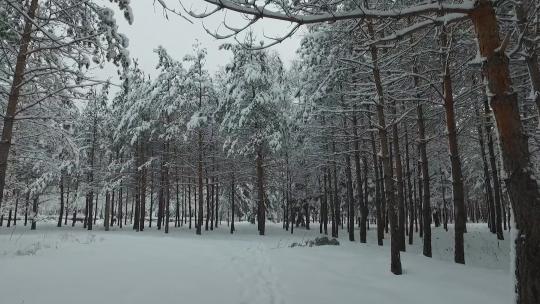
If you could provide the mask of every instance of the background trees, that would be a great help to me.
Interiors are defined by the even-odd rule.
[[[195,17],[206,17],[226,8],[252,17],[243,28],[225,27],[230,34],[213,33],[218,38],[234,36],[244,38],[241,44],[224,44],[222,48],[232,53],[232,60],[215,76],[206,71],[206,50],[197,43],[183,61],[175,60],[163,47],[157,48],[158,76],[152,79],[134,63],[128,70],[127,39],[118,33],[111,12],[90,2],[71,6],[69,15],[62,14],[62,0],[47,5],[33,1],[23,4],[6,2],[0,11],[3,54],[1,59],[4,123],[0,154],[0,191],[7,198],[0,215],[16,219],[22,200],[35,228],[42,196],[60,191],[59,208],[48,209],[62,223],[73,210],[73,224],[82,216],[89,230],[100,215],[107,227],[129,223],[139,232],[154,223],[168,234],[172,216],[176,227],[194,222],[197,234],[214,229],[225,216],[233,228],[235,217],[257,222],[259,234],[264,235],[266,220],[282,221],[287,230],[319,222],[319,231],[336,237],[346,225],[349,241],[355,241],[355,226],[359,226],[359,240],[365,242],[369,223],[376,224],[378,245],[390,236],[391,272],[402,274],[400,254],[420,236],[425,257],[432,257],[431,229],[453,229],[455,263],[466,263],[464,241],[467,221],[485,221],[499,240],[514,218],[518,229],[515,241],[518,303],[538,303],[538,233],[539,206],[538,175],[537,58],[538,4],[525,1],[495,5],[487,0],[465,1],[461,3],[388,3],[383,1],[345,2],[328,7],[318,2],[286,3],[271,1],[267,3],[206,0],[217,5],[215,10]],[[276,54],[257,41],[248,27],[264,16],[285,21],[309,25],[295,62],[287,69]],[[108,59],[124,67],[122,90],[109,100],[106,86],[96,88],[96,82],[85,74],[91,61],[98,64]],[[119,2],[128,19],[132,19],[127,2]],[[80,100],[88,101],[83,108],[74,106]],[[84,193],[84,205],[76,199]]]

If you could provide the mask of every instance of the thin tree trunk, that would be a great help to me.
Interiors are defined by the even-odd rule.
[[[257,175],[258,195],[258,219],[259,235],[265,235],[265,219],[266,217],[265,212],[266,206],[265,208],[264,193],[264,179],[263,162],[262,147],[259,147],[257,151],[256,166]]]
[[[234,173],[233,171],[231,178],[231,218],[230,229],[230,233],[233,234],[235,230],[235,225],[234,227],[235,221],[235,178]]]
[[[422,226],[421,230],[423,234],[423,254],[427,257],[432,257],[431,234],[431,214],[430,191],[430,185],[429,168],[427,154],[424,120],[423,115],[423,109],[421,104],[417,104],[417,120],[419,139],[418,148],[420,152],[420,163],[422,175],[421,179],[422,181],[421,189],[422,201]]]
[[[444,104],[446,121],[446,125],[448,133],[448,141],[451,165],[452,177],[452,185],[453,201],[456,214],[455,233],[454,259],[456,263],[465,264],[464,247],[463,235],[465,230],[465,211],[464,198],[463,181],[461,163],[459,152],[456,123],[455,118],[454,102],[452,84],[449,63],[444,55],[442,60],[443,70],[443,86]],[[447,48],[447,35],[444,25],[441,31],[441,44],[443,48]]]
[[[496,162],[496,158],[493,141],[492,130],[492,126],[490,118],[491,114],[488,103],[487,98],[484,99],[485,121],[485,129],[487,137],[487,144],[489,156],[489,159],[493,181],[494,203],[494,228],[496,232],[497,237],[500,241],[504,239],[503,233],[502,222],[502,217],[501,213],[502,209],[501,196],[501,187],[499,182],[498,171]]]
[[[61,174],[59,187],[60,189],[60,207],[59,216],[58,220],[57,227],[61,227],[62,225],[62,219],[64,212],[64,178],[63,174]]]
[[[110,204],[111,206],[110,197],[110,193],[108,189],[105,194],[105,208],[104,227],[105,231],[109,231],[110,225],[110,218],[109,220],[110,212]]]
[[[32,214],[31,226],[31,230],[36,230],[37,219],[38,211],[38,197],[36,197],[33,199],[32,212],[33,216]]]
[[[372,72],[377,92],[376,109],[378,124],[378,130],[381,149],[381,156],[383,164],[383,173],[384,185],[386,193],[386,199],[388,203],[388,208],[391,231],[391,272],[396,275],[402,275],[402,268],[400,258],[400,248],[399,227],[398,223],[394,189],[393,172],[391,161],[389,154],[389,147],[384,110],[385,104],[383,94],[383,90],[378,63],[378,51],[375,45],[370,45],[370,51],[373,65]],[[374,32],[372,24],[368,20],[368,31],[372,39],[374,38]]]

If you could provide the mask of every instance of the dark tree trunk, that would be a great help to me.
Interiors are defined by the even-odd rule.
[[[418,148],[420,152],[420,160],[422,175],[422,184],[421,188],[422,196],[422,220],[423,242],[423,254],[427,257],[432,257],[431,234],[431,214],[430,191],[430,185],[429,170],[427,154],[427,141],[425,135],[425,129],[424,122],[422,104],[417,104],[417,120],[419,139]]]
[[[196,220],[197,221],[196,230],[196,234],[200,235],[202,233],[203,217],[203,170],[202,147],[202,131],[198,131],[198,144],[199,149],[198,154],[199,159],[198,160],[198,216]]]
[[[263,162],[262,147],[259,147],[257,151],[256,166],[257,166],[256,170],[257,175],[258,195],[258,219],[259,235],[265,235],[265,217],[266,219],[265,210],[266,208],[264,198],[265,198],[264,189],[264,179]]]
[[[19,197],[19,192],[18,190],[16,195],[17,195],[15,203],[15,208],[14,212],[13,225],[16,226],[17,224],[18,209]]]
[[[502,217],[501,213],[502,209],[501,196],[501,187],[499,182],[498,171],[496,162],[496,158],[493,141],[492,130],[492,125],[490,117],[491,113],[487,99],[487,98],[484,99],[485,121],[485,129],[487,137],[487,143],[490,163],[492,176],[493,180],[494,204],[494,228],[496,232],[498,240],[504,240],[502,222]]]
[[[64,212],[64,177],[62,173],[60,180],[59,189],[60,187],[60,207],[59,216],[58,220],[57,227],[61,227],[62,225],[62,219]]]
[[[372,72],[377,92],[376,105],[376,110],[378,125],[378,131],[381,149],[381,157],[383,164],[383,174],[384,186],[386,193],[386,199],[388,203],[388,208],[391,231],[391,272],[396,275],[402,275],[402,268],[400,258],[400,250],[401,244],[399,236],[399,227],[397,215],[397,205],[395,200],[395,196],[392,164],[389,154],[389,145],[384,111],[385,103],[383,95],[383,90],[378,63],[378,50],[374,44],[370,46],[370,51],[373,65]],[[372,39],[374,38],[374,31],[371,22],[368,21],[368,31]]]
[[[32,217],[31,226],[31,230],[36,230],[37,219],[38,211],[38,197],[36,197],[33,199],[32,212],[33,216]]]
[[[352,174],[351,161],[349,151],[350,150],[349,143],[349,135],[347,131],[348,126],[346,121],[346,117],[343,117],[343,125],[345,144],[345,148],[346,153],[344,154],[345,160],[346,185],[347,193],[347,211],[348,233],[349,241],[354,241],[354,224],[355,220],[354,211],[354,204],[352,178]]]
[[[405,239],[405,202],[403,176],[403,168],[401,158],[400,145],[399,140],[398,123],[394,122],[392,125],[392,139],[393,143],[395,164],[396,164],[395,169],[397,181],[397,192],[398,226],[399,249],[404,252],[406,250]],[[397,107],[394,101],[393,107],[395,119],[397,119]]]
[[[485,151],[485,146],[483,130],[484,121],[481,117],[478,108],[476,104],[474,104],[475,109],[475,113],[478,120],[477,129],[479,141],[480,150],[480,154],[482,159],[483,167],[484,179],[486,196],[487,202],[487,206],[489,215],[488,220],[488,225],[491,231],[491,232],[495,233],[495,211],[493,194],[492,187],[487,158]]]
[[[30,191],[27,191],[26,195],[25,206],[24,222],[24,226],[27,226],[28,218],[28,212],[30,196]]]
[[[109,231],[110,225],[110,221],[109,217],[110,215],[110,207],[111,203],[110,198],[110,192],[107,190],[105,194],[105,208],[104,227],[105,231]]]
[[[235,219],[235,178],[234,173],[233,171],[231,178],[231,216],[230,229],[230,233],[233,234],[235,230],[235,225],[234,227]]]
[[[206,172],[206,179],[205,177],[206,185],[206,212],[205,227],[205,231],[208,231],[209,227],[209,221],[211,216],[210,211],[211,211],[210,202],[211,195],[210,191],[210,187],[208,175],[208,172]]]

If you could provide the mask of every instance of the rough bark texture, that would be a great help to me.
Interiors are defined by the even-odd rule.
[[[534,304],[540,302],[540,239],[540,193],[537,181],[533,175],[530,162],[530,154],[527,139],[524,134],[519,112],[517,94],[512,91],[512,87],[507,57],[499,48],[501,44],[495,12],[491,2],[487,0],[480,0],[471,16],[478,39],[480,55],[486,59],[483,68],[483,73],[487,80],[487,87],[489,102],[494,114],[498,130],[504,169],[507,176],[506,184],[513,209],[517,228],[515,242],[516,301],[520,304]]]

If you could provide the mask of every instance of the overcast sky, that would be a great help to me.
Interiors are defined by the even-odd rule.
[[[230,58],[230,52],[217,49],[225,40],[216,40],[204,30],[203,25],[211,31],[218,31],[223,34],[221,23],[225,20],[229,26],[239,26],[245,23],[245,17],[240,14],[229,12],[221,12],[209,18],[201,19],[188,18],[194,23],[191,23],[180,17],[169,13],[167,20],[160,5],[152,0],[133,0],[131,4],[134,16],[133,24],[129,25],[118,8],[107,0],[102,0],[105,5],[109,6],[115,10],[116,19],[120,29],[130,40],[129,49],[131,57],[137,59],[143,70],[152,76],[156,75],[157,56],[153,51],[157,46],[161,45],[165,47],[171,56],[179,60],[192,51],[192,44],[198,39],[202,46],[207,48],[208,53],[207,60],[207,68],[212,74],[221,66],[225,65]],[[264,35],[271,36],[282,36],[290,31],[291,25],[285,22],[270,20],[263,20],[253,27],[255,35],[263,39]],[[295,56],[295,52],[299,45],[301,35],[297,34],[282,43],[270,48],[278,52],[287,66]],[[196,12],[202,12],[213,7],[202,0],[182,0],[183,6]],[[104,69],[94,73],[101,78],[113,77],[112,81],[117,83],[116,70],[112,64],[108,64]],[[167,5],[186,15],[176,0],[166,0]],[[232,38],[228,42],[235,42]]]

